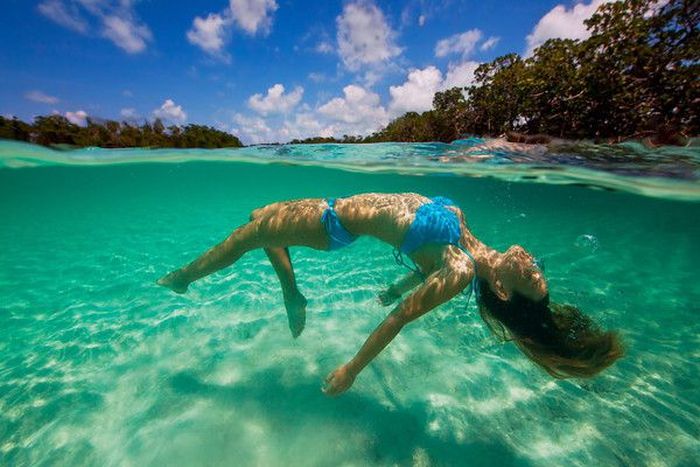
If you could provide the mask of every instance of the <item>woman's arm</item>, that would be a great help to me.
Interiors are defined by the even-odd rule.
[[[411,272],[403,277],[383,291],[379,293],[378,298],[381,305],[386,306],[390,305],[400,298],[405,293],[422,283],[422,276],[415,272]]]
[[[406,324],[416,319],[437,306],[449,300],[464,289],[469,283],[471,279],[469,275],[457,272],[451,268],[444,268],[430,275],[422,286],[400,303],[372,333],[352,360],[338,368],[327,377],[324,392],[329,395],[337,395],[349,389],[357,375],[384,349]]]

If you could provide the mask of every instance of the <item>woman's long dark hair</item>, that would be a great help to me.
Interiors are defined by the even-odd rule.
[[[616,332],[602,330],[589,318],[583,314],[575,306],[550,304],[548,296],[537,302],[515,293],[509,301],[500,300],[490,288],[488,282],[480,279],[479,284],[478,306],[481,316],[492,331],[503,340],[512,340],[525,355],[553,376],[557,378],[580,377],[592,377],[609,366],[622,356],[624,352],[620,338]]]

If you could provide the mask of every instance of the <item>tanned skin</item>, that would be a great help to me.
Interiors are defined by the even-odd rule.
[[[328,251],[329,239],[320,219],[328,205],[325,199],[302,199],[271,204],[252,211],[249,222],[237,228],[223,241],[189,264],[161,278],[157,283],[179,293],[185,293],[189,284],[232,264],[247,252],[259,248],[264,249],[280,281],[291,332],[295,339],[304,330],[307,300],[298,289],[288,247],[303,246]],[[411,253],[410,257],[420,269],[425,279],[414,273],[409,274],[379,293],[378,300],[384,307],[399,302],[380,325],[373,331],[353,358],[327,375],[324,393],[336,396],[350,388],[358,374],[385,348],[404,326],[457,295],[470,284],[475,274],[474,265],[463,251],[452,245],[428,244]],[[369,193],[336,200],[335,209],[342,224],[351,234],[375,237],[397,249],[400,245],[415,216],[416,210],[431,199],[418,194],[381,194]],[[502,254],[486,246],[471,233],[459,208],[450,205],[450,210],[456,213],[461,223],[461,245],[471,253],[477,265],[476,272],[502,300],[508,300],[515,291],[537,301],[548,293],[546,281],[530,255],[516,244]]]

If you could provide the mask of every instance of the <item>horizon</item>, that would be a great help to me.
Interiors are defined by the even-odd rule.
[[[168,125],[202,124],[237,135],[244,144],[276,143],[316,136],[369,135],[405,112],[430,110],[434,93],[455,86],[469,86],[476,66],[512,51],[524,55],[549,38],[586,38],[584,22],[605,0],[571,2],[539,1],[522,5],[514,1],[477,3],[446,0],[441,2],[409,1],[397,5],[386,2],[357,1],[314,3],[311,11],[287,1],[265,0],[206,1],[196,5],[168,5],[168,17],[159,14],[163,1],[97,0],[48,0],[29,2],[14,0],[6,7],[7,26],[0,34],[3,42],[0,115],[31,121],[35,116],[57,113],[82,126],[87,118],[137,122],[160,118]]]

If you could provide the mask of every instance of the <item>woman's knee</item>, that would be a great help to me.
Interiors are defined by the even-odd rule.
[[[268,217],[278,211],[283,204],[279,202],[275,202],[255,209],[250,213],[249,219],[250,221],[259,220],[265,217]]]
[[[263,208],[257,208],[252,211],[249,216],[249,221],[254,221],[259,218],[260,215]]]

